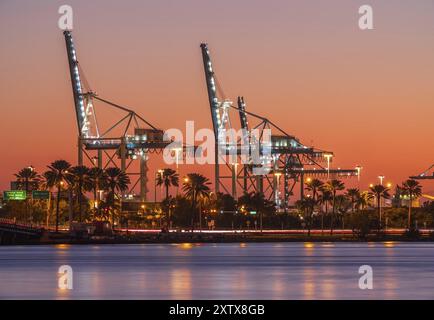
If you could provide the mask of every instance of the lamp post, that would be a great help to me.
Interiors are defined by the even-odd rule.
[[[178,169],[179,163],[179,154],[182,150],[182,148],[175,148],[173,149],[175,153],[175,157],[176,169]]]
[[[381,175],[377,177],[380,179],[380,185],[383,185],[383,181],[385,177],[384,175]]]
[[[274,192],[275,194],[275,203],[277,207],[279,204],[279,196],[280,176],[283,174],[279,172],[277,172],[274,174],[276,179],[275,180]]]
[[[357,170],[357,177],[359,183],[360,181],[360,176],[362,168],[362,167],[358,165],[354,168]]]
[[[325,159],[326,157],[327,163],[327,178],[329,181],[330,166],[331,158],[334,156],[331,154],[324,154]]]

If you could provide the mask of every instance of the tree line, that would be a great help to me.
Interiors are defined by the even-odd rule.
[[[383,200],[392,199],[391,190],[382,184],[370,186],[369,190],[363,191],[356,188],[346,188],[343,181],[335,179],[325,182],[318,179],[307,179],[306,186],[307,195],[303,199],[296,201],[294,210],[279,210],[274,202],[266,198],[264,194],[259,192],[245,193],[237,199],[228,194],[211,192],[209,179],[199,173],[189,173],[181,181],[177,171],[168,168],[159,171],[155,183],[165,189],[164,197],[159,206],[160,213],[166,226],[198,228],[207,227],[212,220],[218,228],[256,228],[262,231],[264,227],[269,228],[306,228],[309,235],[312,228],[329,229],[331,234],[337,228],[363,229],[363,225],[372,225],[380,231],[385,225]],[[131,181],[127,174],[116,167],[102,169],[83,166],[73,166],[65,160],[56,160],[47,166],[47,170],[40,175],[33,167],[22,168],[16,175],[18,188],[29,192],[35,189],[53,191],[57,198],[53,199],[56,231],[59,231],[61,204],[64,200],[72,209],[72,220],[80,222],[99,220],[108,220],[114,225],[115,221],[119,221],[122,215],[121,204],[122,195],[127,192]],[[407,216],[407,229],[412,229],[412,201],[422,195],[422,188],[416,180],[407,180],[395,189],[395,197],[405,195],[409,200]],[[178,188],[182,181],[182,193],[172,197],[169,190],[173,187]],[[25,218],[29,219],[29,198],[25,202]],[[372,217],[372,208],[376,208],[376,217]],[[62,194],[67,194],[67,202],[63,199]],[[370,214],[366,213],[369,208]]]

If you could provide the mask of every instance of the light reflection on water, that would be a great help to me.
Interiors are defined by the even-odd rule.
[[[68,245],[0,247],[0,298],[61,299],[374,299],[434,299],[434,243],[299,243],[170,244],[75,246]],[[66,263],[74,269],[74,290],[62,290],[57,288],[57,269]],[[374,290],[360,290],[358,286],[358,268],[365,264],[372,265],[374,272]]]

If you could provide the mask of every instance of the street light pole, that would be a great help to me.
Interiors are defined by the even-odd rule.
[[[158,172],[155,173],[154,186],[154,205],[156,204],[157,200],[157,180]]]
[[[329,180],[330,166],[330,159],[334,156],[331,154],[325,154],[324,156],[327,160],[327,180]]]
[[[358,164],[355,168],[357,171],[357,178],[359,184],[360,182],[360,178],[362,167],[359,165]],[[359,186],[360,188],[360,185]]]

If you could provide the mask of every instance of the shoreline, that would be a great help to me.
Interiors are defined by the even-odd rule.
[[[192,243],[262,243],[285,242],[312,242],[345,243],[390,242],[423,242],[425,243],[434,242],[434,238],[429,236],[421,236],[412,238],[402,235],[384,235],[371,234],[365,238],[359,238],[354,235],[344,234],[346,235],[338,234],[332,235],[328,234],[320,235],[280,234],[252,233],[238,234],[234,234],[214,233],[216,234],[185,233],[177,234],[158,233],[154,234],[119,234],[112,236],[105,236],[86,238],[75,238],[65,234],[59,234],[47,236],[39,239],[15,239],[9,242],[3,243],[0,246],[29,245],[58,245],[62,244],[71,245],[94,245],[96,244],[101,245],[105,244],[109,245],[118,244],[169,244]]]

